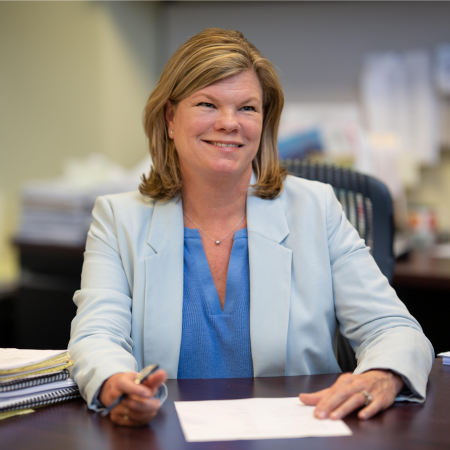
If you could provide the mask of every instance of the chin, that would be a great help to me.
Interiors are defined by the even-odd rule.
[[[250,167],[251,170],[251,162],[245,167],[232,161],[223,161],[219,163],[213,164],[211,168],[214,173],[218,175],[236,175],[245,173]]]

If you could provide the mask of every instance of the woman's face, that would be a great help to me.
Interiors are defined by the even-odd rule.
[[[261,137],[263,120],[262,88],[256,73],[249,70],[221,80],[195,92],[195,93],[179,102],[175,107],[168,102],[166,109],[166,121],[170,137],[174,139],[184,180],[194,177],[215,177],[222,175],[251,176],[251,163],[257,153]]]

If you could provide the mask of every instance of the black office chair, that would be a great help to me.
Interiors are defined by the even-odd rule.
[[[308,160],[282,160],[281,165],[287,169],[290,174],[303,178],[328,183],[334,188],[336,195],[343,207],[346,216],[359,233],[369,247],[374,258],[381,271],[391,283],[394,268],[393,241],[394,234],[392,198],[385,184],[375,178],[350,170],[334,166],[312,163]],[[356,367],[356,360],[355,355],[348,341],[338,332],[338,362],[343,372],[352,372]]]

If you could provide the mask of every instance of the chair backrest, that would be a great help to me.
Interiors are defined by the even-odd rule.
[[[391,281],[395,262],[393,254],[393,240],[394,234],[392,198],[386,186],[376,178],[347,169],[328,165],[316,164],[306,160],[284,160],[280,163],[293,175],[310,180],[314,180],[330,184],[334,189],[337,197],[341,203],[346,216],[365,241],[382,273]],[[343,372],[353,372],[357,364],[353,350],[348,341],[338,331],[337,342],[337,360]]]
[[[310,180],[314,180],[330,184],[334,188],[337,198],[341,203],[348,219],[358,231],[361,237],[371,249],[371,253],[383,274],[391,281],[394,267],[393,242],[394,233],[393,216],[393,205],[391,196],[385,184],[376,178],[347,169],[335,166],[312,163],[306,160],[284,160],[280,163],[293,175]]]

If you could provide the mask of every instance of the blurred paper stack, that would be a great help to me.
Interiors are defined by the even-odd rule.
[[[92,218],[91,213],[97,196],[136,190],[140,182],[140,176],[144,173],[148,174],[151,163],[148,157],[133,170],[127,171],[117,164],[109,160],[104,155],[94,154],[83,160],[72,160],[67,162],[62,176],[56,179],[31,181],[22,186],[21,201],[20,226],[16,238],[19,242],[24,243],[48,245],[81,246],[85,244],[87,234]]]
[[[76,398],[80,396],[77,385],[69,377],[68,367],[73,364],[67,351],[63,350],[22,350],[11,348],[0,348],[0,420],[11,416],[30,413],[34,411],[32,408],[43,406],[70,399]]]
[[[30,182],[22,188],[21,208],[21,226],[17,238],[22,242],[47,244],[81,245],[86,239],[86,234],[91,221],[91,213],[93,202],[87,192],[68,188],[66,184],[58,181],[52,182]]]

